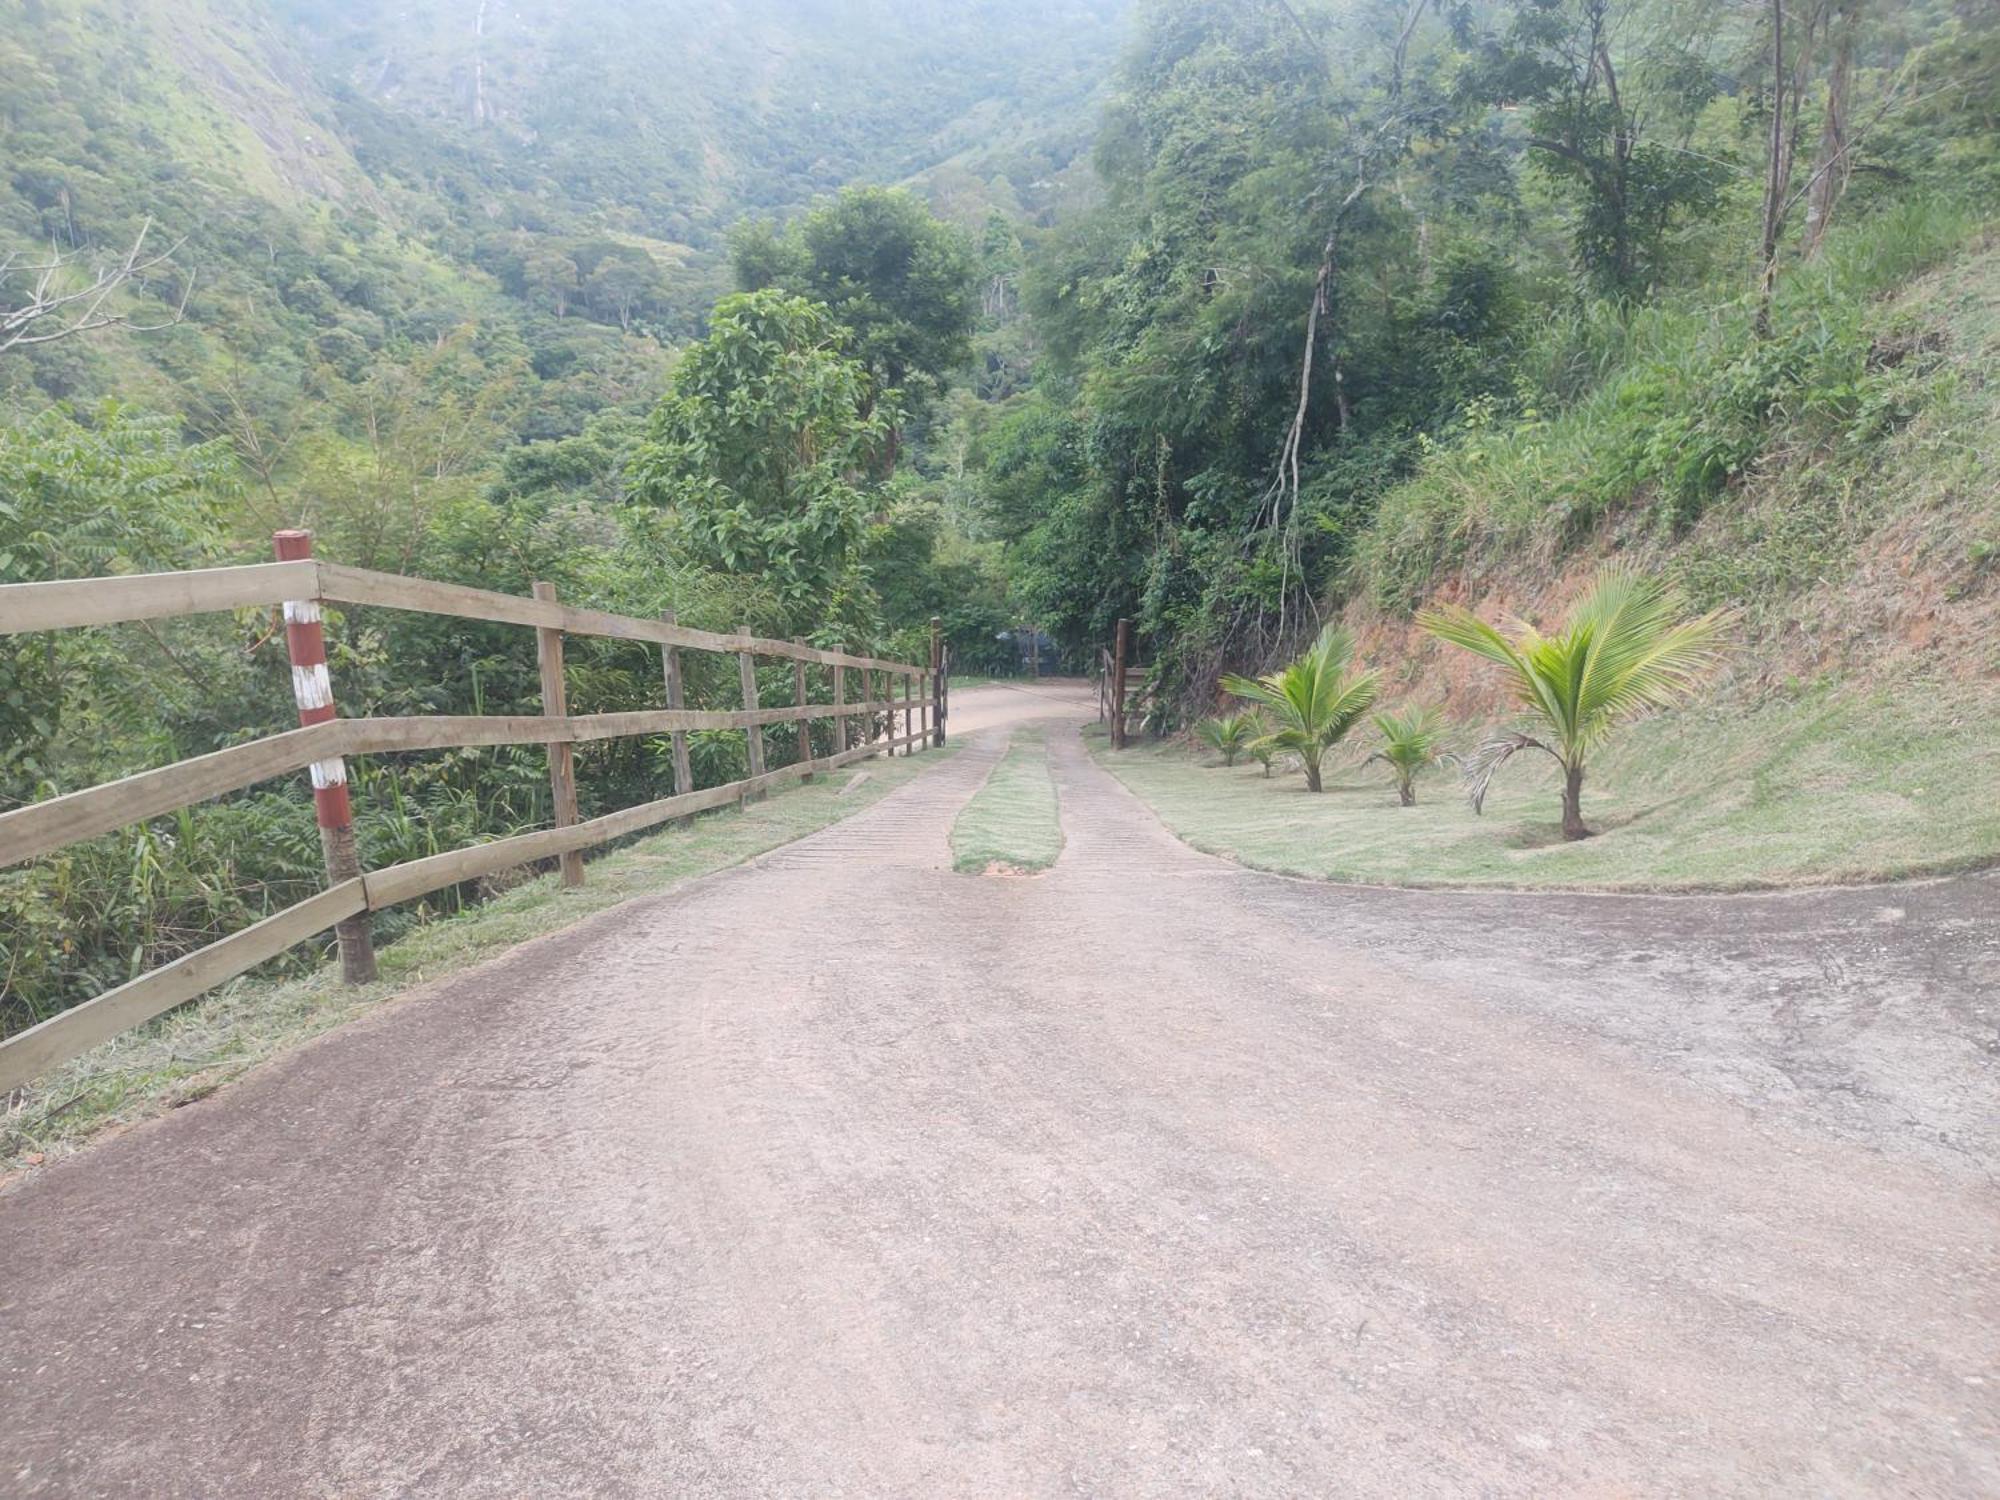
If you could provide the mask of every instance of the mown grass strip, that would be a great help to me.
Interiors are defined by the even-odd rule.
[[[877,758],[864,764],[865,778],[842,796],[853,774],[842,770],[813,784],[776,792],[764,801],[699,816],[692,829],[668,829],[589,862],[585,887],[567,891],[555,874],[531,879],[464,913],[431,921],[381,951],[378,982],[353,989],[340,984],[336,965],[286,981],[246,977],[61,1066],[19,1093],[0,1116],[0,1175],[74,1149],[102,1130],[158,1114],[211,1092],[254,1066],[422,984],[472,966],[529,939],[556,931],[609,906],[732,866],[857,813],[957,750],[955,745],[914,757]]]
[[[1017,732],[1008,750],[983,787],[962,810],[950,834],[955,869],[961,872],[1030,873],[1048,868],[1059,858],[1063,843],[1054,785],[1048,766],[1043,732],[1031,729]]]
[[[1415,886],[1529,887],[1640,892],[1754,890],[1943,874],[2000,865],[2000,804],[1991,797],[2000,763],[2000,694],[1936,682],[1886,691],[1810,689],[1748,706],[1690,709],[1629,726],[1595,759],[1584,789],[1584,816],[1597,836],[1574,844],[1560,838],[1556,777],[1535,760],[1505,767],[1480,817],[1467,806],[1456,776],[1442,771],[1420,778],[1417,807],[1401,808],[1387,772],[1359,764],[1374,742],[1366,731],[1328,760],[1324,794],[1307,794],[1296,771],[1263,778],[1255,764],[1224,769],[1178,745],[1151,745],[1112,755],[1096,728],[1085,732],[1093,753],[1187,843],[1254,868],[1338,881]],[[1450,739],[1461,750],[1479,738],[1477,728],[1460,728]]]

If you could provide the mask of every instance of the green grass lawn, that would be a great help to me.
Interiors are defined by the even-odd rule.
[[[2000,695],[1912,684],[1895,695],[1809,691],[1748,710],[1691,709],[1630,726],[1609,744],[1585,781],[1584,815],[1598,836],[1575,844],[1560,839],[1558,789],[1553,763],[1538,755],[1521,755],[1499,771],[1482,817],[1472,814],[1451,770],[1435,770],[1419,782],[1419,806],[1401,809],[1385,767],[1359,768],[1374,735],[1365,727],[1328,759],[1325,793],[1307,794],[1296,771],[1263,780],[1256,765],[1223,770],[1212,756],[1177,745],[1136,747],[1115,755],[1092,730],[1092,752],[1189,844],[1254,867],[1317,878],[1387,884],[1567,887],[1629,890],[1742,889],[1883,879],[2000,864]],[[1454,748],[1468,748],[1475,734],[1457,735]]]
[[[1040,729],[1017,730],[1006,753],[982,787],[961,812],[950,833],[955,869],[974,874],[992,869],[1013,872],[1034,872],[1048,868],[1059,857],[1063,844],[1053,780],[1048,767],[1045,737]]]
[[[210,1092],[251,1067],[429,980],[451,974],[608,907],[736,864],[856,813],[958,750],[950,745],[912,757],[876,757],[813,784],[779,790],[746,809],[730,808],[698,816],[692,829],[668,828],[587,863],[584,887],[567,891],[554,874],[533,878],[466,912],[427,923],[380,951],[380,979],[367,987],[343,987],[334,964],[302,977],[276,981],[249,975],[57,1068],[26,1088],[0,1116],[0,1174],[74,1147],[103,1128],[147,1117]],[[851,792],[840,794],[858,770],[867,774]]]

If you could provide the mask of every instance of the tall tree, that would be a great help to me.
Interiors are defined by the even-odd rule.
[[[1790,207],[1795,200],[1791,189],[1807,84],[1812,71],[1818,33],[1826,13],[1826,0],[1811,0],[1803,6],[1792,0],[1768,0],[1771,88],[1760,258],[1760,275],[1756,329],[1761,336],[1771,332],[1771,309],[1778,275],[1780,243]]]
[[[932,216],[923,203],[905,190],[853,186],[817,206],[781,234],[768,225],[750,225],[732,243],[732,265],[739,288],[748,292],[773,287],[820,301],[851,335],[850,353],[868,369],[877,397],[889,394],[909,414],[921,413],[969,358],[977,302],[975,261],[960,232]],[[888,460],[893,462],[897,428],[892,426]]]
[[[1833,13],[1828,25],[1833,48],[1819,143],[1806,192],[1807,207],[1802,237],[1802,251],[1808,258],[1817,252],[1853,172],[1849,121],[1855,37],[1862,8],[1860,0],[1833,0]]]
[[[693,560],[719,572],[759,577],[803,625],[851,578],[868,511],[858,479],[881,451],[893,412],[875,399],[866,369],[847,352],[847,336],[824,306],[773,289],[731,296],[716,306],[708,337],[687,349],[628,469],[627,493],[634,501],[671,511],[676,535]]]
[[[1680,224],[1716,210],[1731,163],[1652,137],[1652,122],[1632,88],[1614,42],[1622,7],[1613,0],[1521,0],[1502,45],[1489,58],[1485,87],[1494,97],[1528,105],[1529,144],[1538,166],[1571,194],[1576,207],[1571,233],[1577,265],[1603,291],[1619,297],[1640,296],[1659,282],[1668,234]],[[1716,92],[1698,63],[1670,71],[1685,82],[1673,95],[1684,116]]]

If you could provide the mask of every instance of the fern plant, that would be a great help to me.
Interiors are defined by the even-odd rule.
[[[1377,696],[1379,673],[1353,670],[1351,637],[1330,623],[1310,648],[1285,668],[1253,679],[1233,675],[1222,680],[1224,690],[1258,704],[1270,718],[1270,728],[1259,738],[1274,750],[1291,751],[1299,757],[1309,792],[1322,791],[1321,767],[1324,755],[1362,720]]]
[[[1233,767],[1237,758],[1263,729],[1261,723],[1252,713],[1241,712],[1233,714],[1214,716],[1201,721],[1196,728],[1199,737],[1220,755],[1226,767]]]
[[[1416,804],[1415,779],[1422,771],[1446,758],[1439,748],[1444,732],[1441,716],[1433,706],[1408,707],[1400,713],[1384,712],[1373,715],[1373,722],[1384,742],[1364,761],[1364,765],[1380,761],[1389,766],[1395,778],[1400,804],[1406,807]]]
[[[1547,637],[1522,620],[1505,633],[1456,605],[1420,612],[1418,626],[1440,639],[1478,654],[1504,668],[1512,695],[1528,715],[1528,728],[1489,739],[1465,763],[1466,786],[1475,811],[1480,811],[1493,774],[1519,751],[1536,750],[1553,757],[1563,769],[1562,830],[1566,840],[1589,837],[1579,805],[1587,761],[1615,728],[1630,719],[1683,702],[1719,658],[1731,613],[1719,610],[1688,618],[1677,595],[1662,583],[1623,566],[1606,569],[1571,610],[1559,632]]]

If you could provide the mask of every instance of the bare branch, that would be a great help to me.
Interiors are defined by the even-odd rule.
[[[122,288],[138,288],[163,269],[181,270],[174,258],[186,243],[184,236],[162,250],[148,253],[146,246],[154,224],[149,217],[119,259],[97,268],[84,285],[65,288],[69,272],[78,269],[77,257],[52,248],[47,260],[28,261],[17,251],[0,258],[0,352],[43,344],[110,326],[125,326],[136,332],[156,332],[183,322],[194,282],[192,273],[182,274],[179,296],[170,317],[157,322],[133,323],[131,313],[113,305],[111,299]],[[18,293],[10,294],[9,282],[26,281]]]

